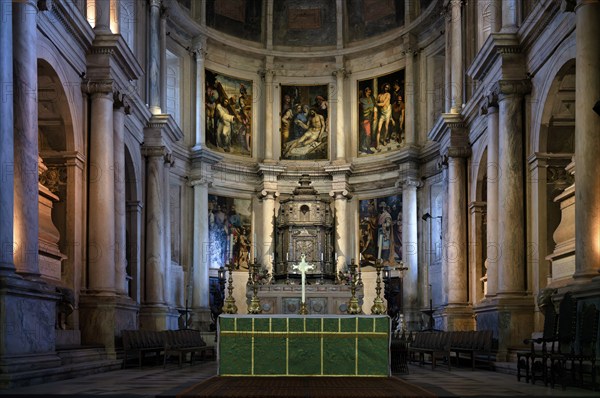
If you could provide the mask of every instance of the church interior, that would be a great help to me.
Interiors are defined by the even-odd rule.
[[[373,335],[380,318],[390,338],[433,332],[489,332],[491,362],[513,374],[531,359],[527,341],[545,336],[552,316],[559,319],[551,335],[556,339],[572,302],[572,349],[592,370],[585,378],[588,389],[600,387],[595,362],[600,356],[598,311],[600,307],[600,71],[600,0],[0,0],[0,168],[0,388],[5,389],[121,369],[127,331],[197,330],[223,355],[237,355],[223,341],[213,342],[218,331],[252,318],[252,334],[261,319],[288,319],[287,334],[295,318],[320,319],[321,334],[329,321],[355,315],[356,324],[373,319]],[[544,382],[552,378],[554,358],[549,357]]]

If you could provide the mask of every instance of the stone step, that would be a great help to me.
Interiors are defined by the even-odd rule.
[[[58,367],[19,372],[15,373],[0,374],[0,389],[28,386],[46,383],[73,378],[99,373],[120,369],[123,362],[119,360],[104,359],[100,360],[95,360],[87,362],[65,364]]]
[[[57,355],[60,357],[62,365],[88,362],[107,359],[105,350],[103,346],[75,346],[73,347],[57,347]]]

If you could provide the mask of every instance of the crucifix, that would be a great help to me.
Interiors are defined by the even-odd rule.
[[[301,275],[301,292],[302,296],[301,301],[300,314],[308,314],[308,311],[306,307],[305,296],[306,272],[310,270],[310,271],[314,270],[314,264],[309,264],[305,261],[306,259],[305,254],[302,254],[300,263],[292,266],[292,269],[300,271]]]

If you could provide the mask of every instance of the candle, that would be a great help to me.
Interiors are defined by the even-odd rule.
[[[362,261],[363,260],[362,253],[360,253],[359,256],[359,266]]]
[[[381,234],[379,235],[378,244],[378,259],[381,259],[381,255],[383,242],[383,234]]]
[[[234,237],[233,232],[230,236],[230,240],[229,255],[229,261],[231,261],[233,257],[233,251],[234,241]]]
[[[289,261],[289,252],[287,252],[286,255],[286,261]]]
[[[323,257],[324,259],[323,254],[323,253],[321,253],[321,262],[323,262]]]

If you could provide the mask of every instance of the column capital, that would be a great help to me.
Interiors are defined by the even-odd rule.
[[[141,151],[143,156],[147,157],[151,157],[164,158],[167,153],[167,148],[164,146],[142,146]]]
[[[493,91],[483,96],[481,102],[480,115],[486,115],[492,114],[498,112],[498,93]]]
[[[447,153],[448,158],[452,159],[457,158],[466,158],[470,157],[472,152],[470,147],[466,146],[450,146],[447,149],[446,155]]]
[[[148,0],[148,5],[151,7],[160,7],[162,3],[162,1],[160,0]]]
[[[332,190],[329,192],[329,196],[336,200],[340,199],[344,199],[348,200],[352,198],[352,195],[348,190],[344,189],[340,189],[336,190]]]
[[[109,94],[114,92],[115,86],[114,82],[111,78],[106,80],[84,80],[82,83],[82,91],[87,94]]]
[[[399,179],[395,184],[396,188],[408,189],[413,188],[415,189],[420,188],[424,185],[422,181],[420,179],[412,177],[404,177],[406,178]]]
[[[261,78],[261,80],[266,81],[272,81],[274,77],[276,74],[274,70],[269,68],[262,68],[257,71],[257,73]]]
[[[200,176],[202,177],[189,178],[188,181],[187,185],[191,187],[195,187],[197,186],[204,187],[208,188],[208,187],[212,186],[212,179],[206,176]]]
[[[423,50],[418,47],[418,41],[415,35],[410,33],[408,33],[402,36],[403,42],[403,50],[400,52],[404,55],[411,55],[416,56],[421,50]]]
[[[261,200],[269,199],[273,200],[279,196],[279,192],[275,190],[271,190],[263,189],[257,193],[257,197]]]
[[[516,80],[499,80],[493,85],[492,90],[498,97],[499,102],[500,102],[509,96],[522,96],[530,93],[532,86],[530,79],[520,79]]]
[[[123,110],[125,114],[129,115],[130,113],[131,115],[131,108],[128,101],[126,99],[126,95],[116,90],[113,94],[113,108],[116,110]]]
[[[349,74],[348,70],[344,67],[341,67],[333,71],[332,72],[332,76],[343,79],[347,78],[349,75]]]
[[[469,209],[469,213],[472,214],[476,213],[483,214],[486,212],[487,206],[487,202],[481,201],[473,201],[468,204]]]

